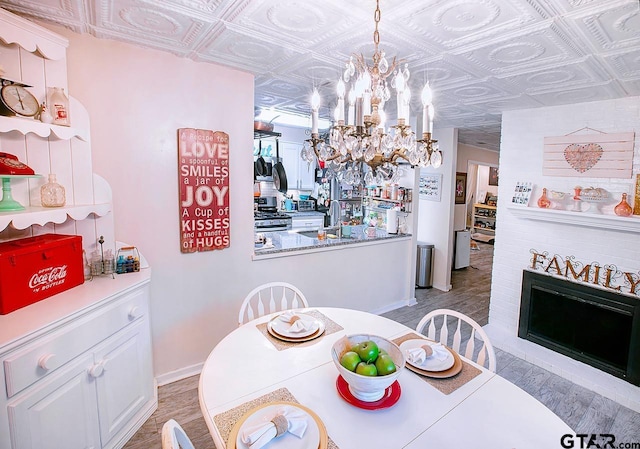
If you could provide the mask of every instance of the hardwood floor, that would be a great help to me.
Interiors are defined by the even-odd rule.
[[[617,443],[640,443],[640,414],[635,412],[574,383],[496,348],[498,373],[542,402],[578,433],[591,434],[608,433],[614,435]],[[417,305],[395,310],[382,315],[414,328],[425,314],[438,308],[449,308],[466,314],[482,325],[487,324],[488,316],[493,254],[493,245],[478,243],[478,250],[471,250],[471,266],[452,272],[452,290],[445,292],[433,289],[416,289]],[[196,449],[211,449],[215,447],[200,411],[197,392],[199,376],[194,376],[159,388],[159,408],[126,445],[124,449],[161,449],[160,433],[164,422],[171,418],[179,422],[190,437]],[[604,440],[598,439],[601,448]]]

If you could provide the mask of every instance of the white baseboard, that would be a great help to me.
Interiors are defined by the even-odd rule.
[[[415,297],[404,300],[397,301],[380,308],[373,310],[371,310],[368,312],[378,315],[403,307],[408,306],[412,306],[417,304],[416,298]]]
[[[199,375],[202,370],[204,363],[200,363],[193,365],[189,366],[173,371],[157,376],[156,377],[157,386],[161,386],[184,379],[195,375]]]

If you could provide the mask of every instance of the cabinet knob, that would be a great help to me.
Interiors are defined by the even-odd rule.
[[[44,370],[48,371],[48,370],[52,369],[55,365],[55,361],[56,355],[54,354],[48,354],[41,356],[38,361],[38,366]]]
[[[104,370],[104,366],[102,361],[98,363],[93,365],[89,370],[89,375],[94,378],[96,378],[103,374]]]
[[[132,306],[129,311],[128,314],[128,318],[132,321],[138,318],[142,315],[140,308],[137,306]]]

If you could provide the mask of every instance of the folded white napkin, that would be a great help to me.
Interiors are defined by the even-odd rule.
[[[433,352],[429,355],[427,355],[427,351],[422,347],[414,348],[407,350],[407,358],[409,362],[416,365],[420,365],[424,364],[427,358],[442,361],[446,360],[449,355],[448,350],[440,343],[434,343],[430,344],[425,344],[425,346],[429,346]]]
[[[302,438],[307,428],[307,414],[302,410],[298,408],[289,406],[284,406],[276,410],[270,421],[264,421],[242,428],[241,440],[252,449],[260,449],[274,438],[278,437],[287,432],[292,434],[299,438]]]
[[[290,324],[291,325],[288,331],[292,333],[297,333],[310,330],[312,329],[315,323],[313,321],[309,321],[305,320],[294,312],[288,311],[279,316],[279,319]]]

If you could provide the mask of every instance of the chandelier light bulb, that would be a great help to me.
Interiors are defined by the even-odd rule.
[[[318,112],[320,104],[320,96],[317,90],[315,88],[311,98],[312,118],[312,134],[318,134]]]
[[[345,90],[345,85],[342,79],[339,79],[338,83],[337,84],[337,92],[338,98],[342,98],[343,99],[345,94],[346,88]]]
[[[348,100],[349,103],[348,110],[347,125],[354,125],[355,115],[355,106],[356,96],[355,91],[353,88],[349,91]]]
[[[423,105],[424,106],[426,106],[432,104],[433,95],[429,83],[427,82],[424,87],[422,91],[421,97]]]

